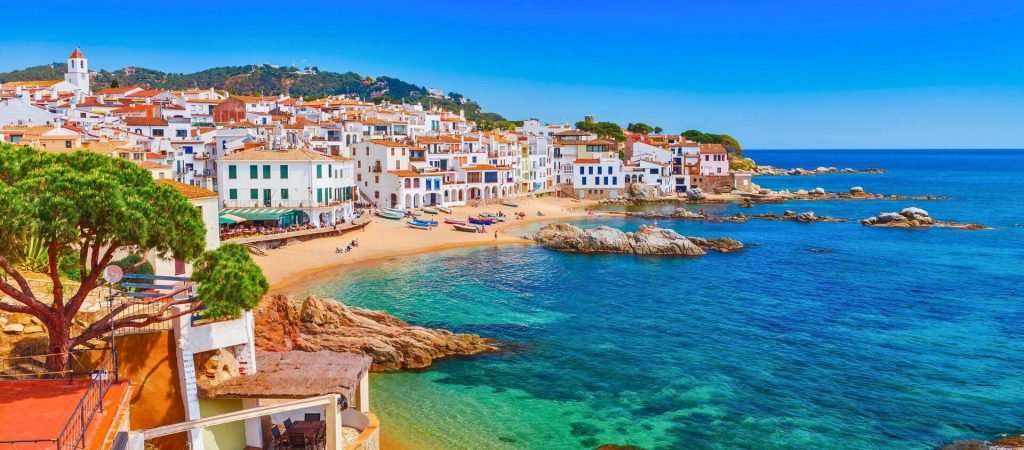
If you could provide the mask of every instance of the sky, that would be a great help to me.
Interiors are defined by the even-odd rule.
[[[547,122],[575,122],[588,114],[617,123],[644,122],[672,133],[690,129],[734,135],[746,148],[1024,148],[1024,0],[874,0],[534,1],[339,1],[153,2],[59,2],[16,2],[5,7],[7,17],[36,17],[56,11],[67,20],[9,20],[0,39],[0,72],[63,60],[80,45],[94,70],[138,66],[173,72],[192,72],[215,66],[265,63],[394,76],[413,83],[460,93],[511,119],[538,118]]]

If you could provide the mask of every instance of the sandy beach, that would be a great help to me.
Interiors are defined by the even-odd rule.
[[[442,250],[474,246],[529,244],[531,242],[506,232],[509,228],[534,221],[589,217],[584,209],[596,203],[565,198],[544,197],[531,199],[520,199],[518,209],[498,204],[476,207],[454,207],[451,215],[442,213],[435,216],[423,215],[443,223],[430,230],[418,230],[406,226],[405,220],[389,220],[376,217],[362,231],[354,230],[339,236],[309,240],[266,251],[268,256],[255,256],[255,261],[260,265],[271,284],[271,293],[286,293],[302,292],[309,283],[342,267],[370,265],[392,258]],[[452,226],[442,222],[445,217],[463,219],[484,212],[496,213],[501,211],[510,217],[505,222],[487,227],[487,233],[470,233],[455,231]],[[354,239],[358,240],[359,246],[349,253],[337,254],[336,247],[346,245]],[[521,219],[513,218],[514,212],[525,212],[527,217]]]

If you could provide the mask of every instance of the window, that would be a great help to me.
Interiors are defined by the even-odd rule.
[[[582,165],[581,167],[580,165],[579,170],[580,175],[584,175],[585,173],[585,169]]]
[[[237,166],[235,165],[229,165],[228,168],[228,175],[229,179],[236,179],[237,177]]]
[[[152,136],[155,137],[163,137],[164,135],[164,130],[162,129],[152,129]]]
[[[287,179],[288,177],[288,165],[283,163],[280,167],[280,178],[283,179]]]
[[[612,183],[613,185],[617,185],[617,176],[613,176],[612,179]],[[642,179],[641,180],[642,182]]]
[[[258,166],[256,165],[250,165],[249,167],[250,175],[250,179],[257,179],[258,177]]]
[[[289,199],[289,193],[288,189],[281,189],[280,192],[280,198],[283,200],[285,200]]]
[[[316,177],[319,178],[317,179],[322,178],[322,172],[323,166],[321,165],[317,165],[316,168]]]
[[[318,188],[317,191],[317,203],[322,203],[323,201],[323,190]]]
[[[602,168],[603,167],[599,166],[597,168],[597,174],[600,175],[602,174]]]
[[[594,175],[594,170],[593,166],[589,166],[591,167],[588,167],[588,174],[592,175],[593,173]]]
[[[581,180],[581,185],[587,185],[587,179],[586,177],[582,177]]]
[[[259,195],[258,190],[259,189],[250,189],[250,198],[254,200],[258,200]]]
[[[270,207],[271,205],[271,189],[264,189],[264,206]]]
[[[238,198],[238,194],[237,189],[229,189],[229,199],[234,200],[235,200]]]
[[[185,129],[179,129],[177,130],[176,131],[176,137],[183,138],[187,137],[187,130]]]
[[[610,165],[607,169],[607,172],[610,176],[613,172],[613,167],[611,166]]]
[[[333,173],[333,170],[331,165],[328,165],[327,174],[328,174],[328,178],[331,178]]]
[[[69,149],[72,148],[72,141],[70,140],[65,140],[65,148]]]
[[[610,184],[608,182],[608,178],[606,175],[603,180],[603,184],[606,185]]]

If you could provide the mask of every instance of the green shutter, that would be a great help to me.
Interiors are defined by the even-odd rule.
[[[237,189],[230,189],[229,192],[229,199],[236,200],[238,197]],[[229,166],[232,168],[234,168],[234,166]]]
[[[283,163],[280,167],[280,178],[283,179],[287,179],[288,177],[288,165]]]
[[[235,165],[229,165],[228,168],[228,173],[229,179],[236,179],[237,177],[237,166]]]
[[[322,172],[323,166],[321,165],[317,165],[316,168],[317,178],[322,178]]]
[[[328,171],[327,169],[328,178],[330,178],[334,177],[334,173],[331,165],[328,165]]]
[[[263,178],[266,179],[270,179],[271,177],[271,166],[269,165],[263,165]]]
[[[281,189],[281,199],[286,200],[289,198],[288,193],[288,189]]]
[[[250,198],[256,200],[258,200],[258,189],[250,189]]]
[[[323,190],[319,188],[317,190],[317,201],[318,203],[322,203],[323,201]]]
[[[257,179],[258,177],[258,166],[256,165],[251,165],[249,166],[250,172],[250,179]]]

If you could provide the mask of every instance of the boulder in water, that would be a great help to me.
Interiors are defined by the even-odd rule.
[[[660,255],[701,256],[706,254],[705,250],[714,250],[726,252],[742,249],[744,244],[730,238],[710,239],[683,236],[672,230],[668,229],[643,226],[635,233],[627,233],[611,227],[601,226],[587,230],[565,223],[548,224],[533,236],[533,240],[552,250],[585,253],[618,253],[642,255]]]

